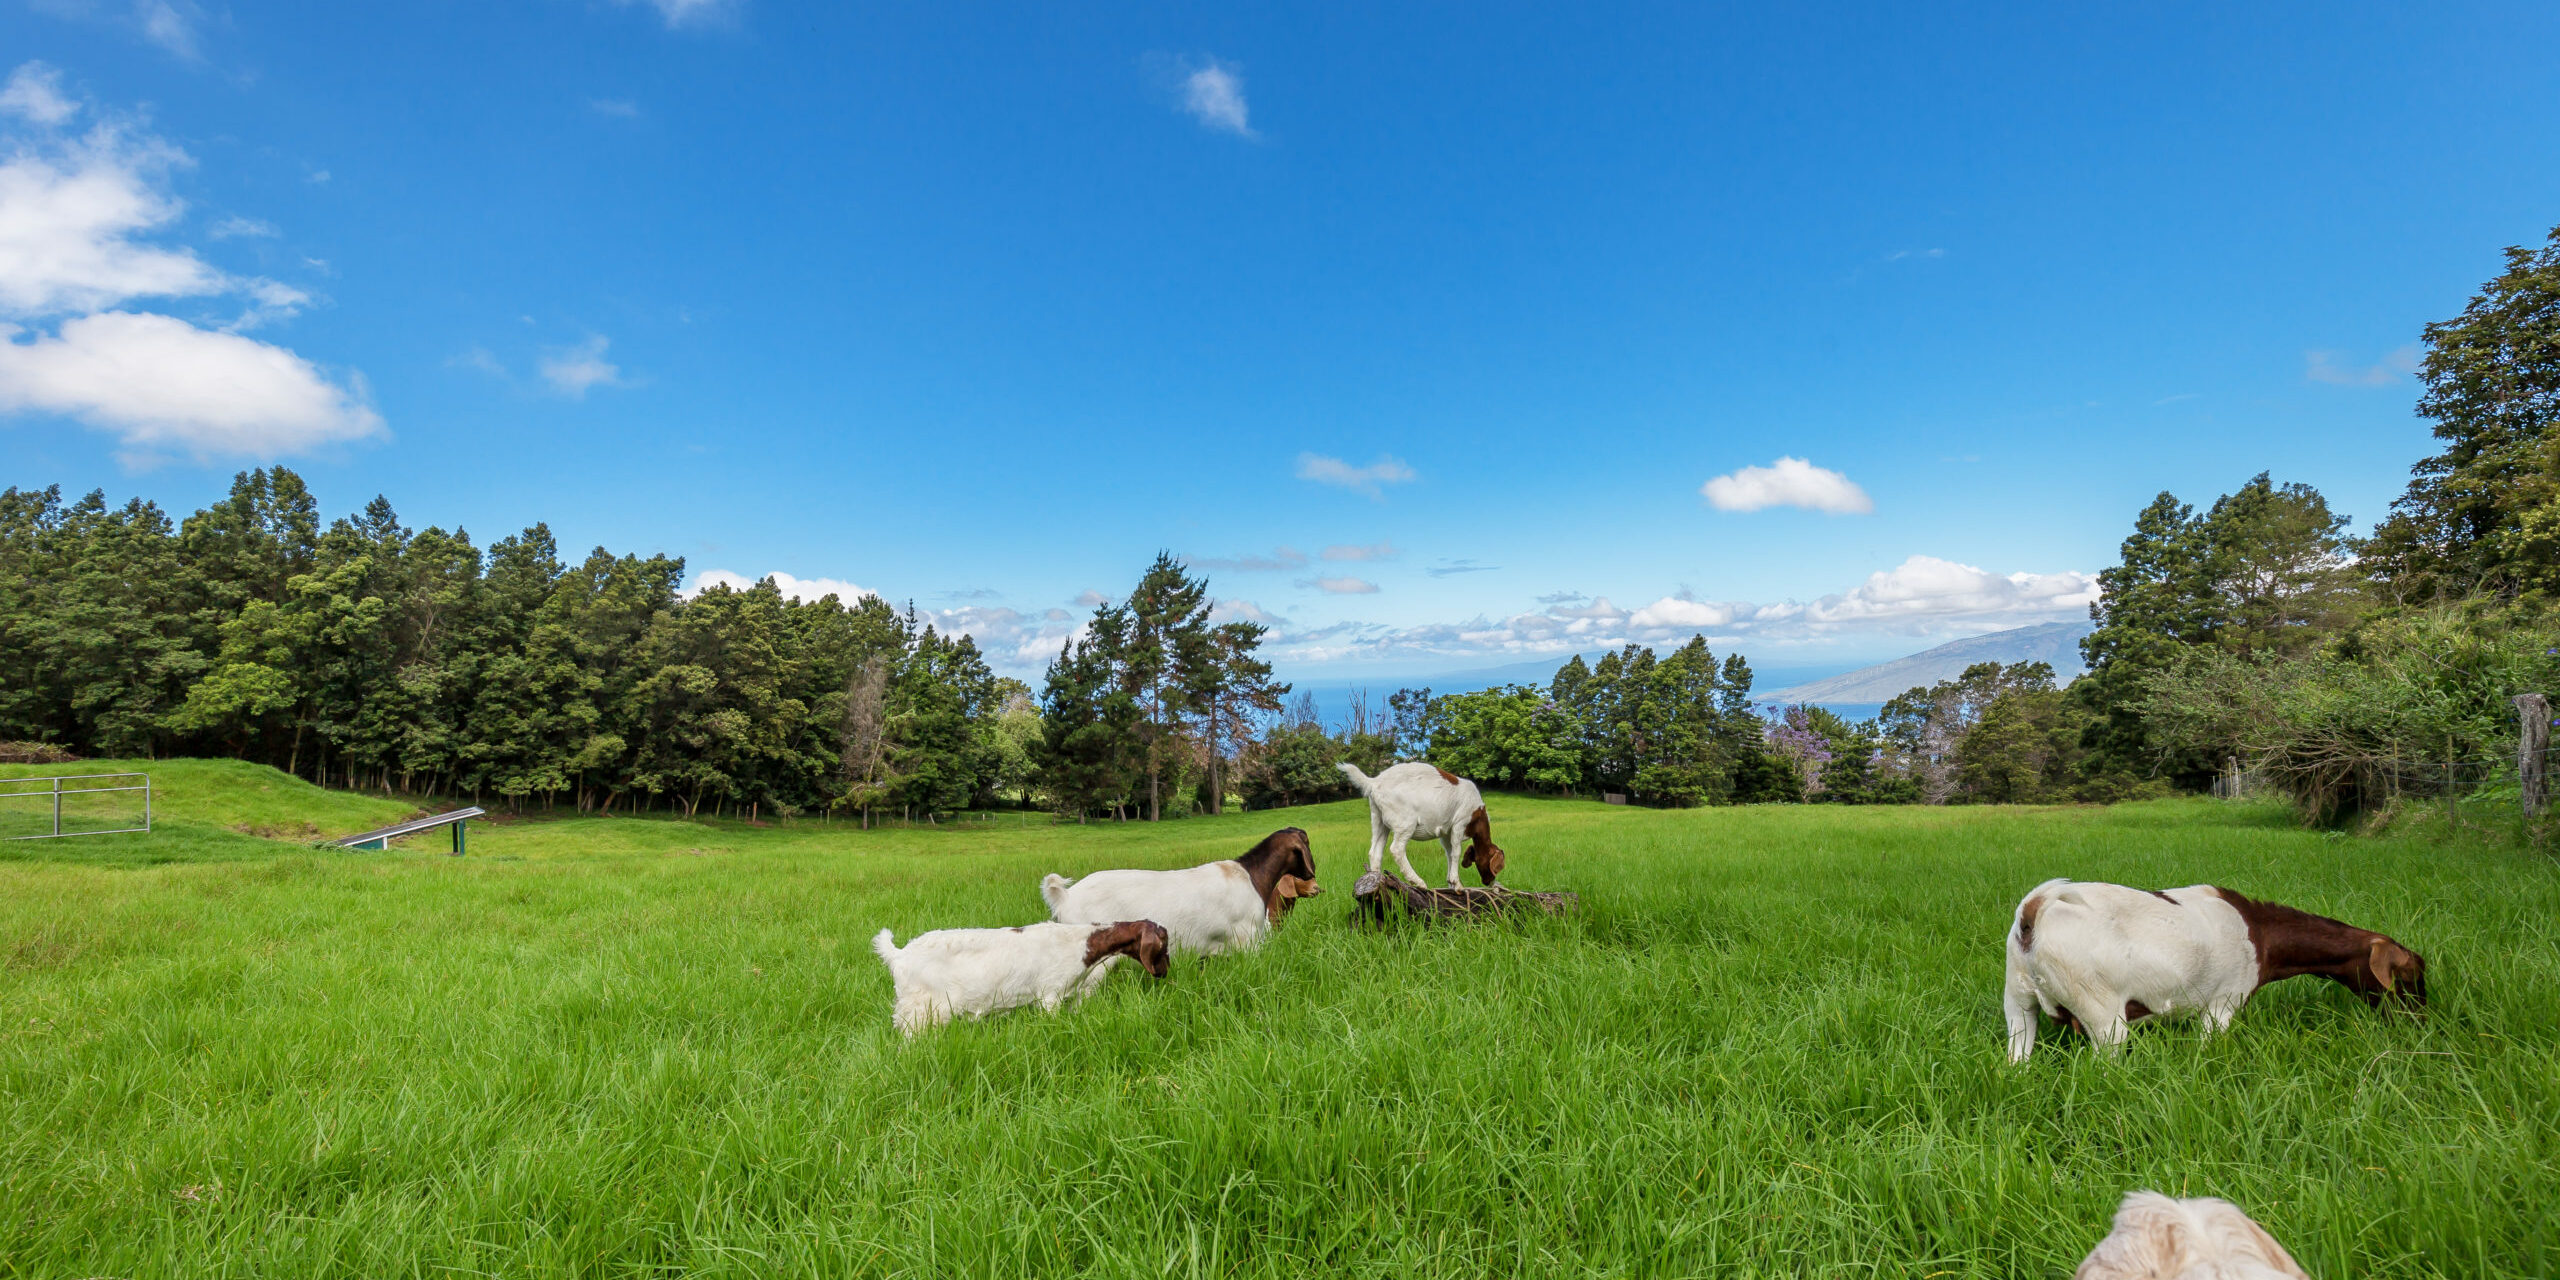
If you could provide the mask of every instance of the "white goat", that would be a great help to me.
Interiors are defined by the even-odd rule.
[[[1099,927],[1048,922],[1005,928],[939,930],[917,935],[903,949],[894,945],[893,931],[885,927],[873,938],[873,947],[892,975],[895,992],[893,1023],[907,1037],[961,1015],[979,1017],[1035,1003],[1049,1013],[1097,988],[1122,957],[1134,958],[1151,976],[1162,977],[1168,972],[1166,931],[1151,920],[1126,920]]]
[[[2202,1015],[2209,1032],[2224,1029],[2255,990],[2271,982],[2303,975],[2327,976],[2378,1005],[2386,993],[2417,1004],[2424,1001],[2424,962],[2419,956],[2384,935],[2206,884],[2159,892],[2057,878],[2036,887],[2019,903],[2007,941],[2005,1001],[2011,1061],[2026,1061],[2034,1048],[2039,1011],[2112,1050],[2126,1039],[2131,1022],[2148,1017]]]
[[[2074,1273],[2074,1280],[2310,1280],[2307,1274],[2270,1234],[2229,1201],[2208,1197],[2173,1199],[2147,1190],[2128,1193],[2114,1218],[2112,1232],[2089,1253]]]
[[[1163,924],[1176,950],[1207,955],[1256,947],[1270,931],[1283,877],[1295,876],[1312,895],[1315,877],[1309,841],[1303,829],[1287,828],[1273,833],[1241,857],[1179,870],[1107,870],[1073,880],[1053,874],[1042,879],[1041,892],[1057,922],[1094,923],[1141,917]]]
[[[1395,765],[1372,778],[1347,761],[1336,766],[1369,801],[1372,836],[1367,868],[1372,875],[1380,872],[1383,854],[1391,853],[1404,878],[1418,886],[1426,884],[1409,862],[1405,846],[1415,838],[1440,842],[1446,855],[1446,883],[1449,888],[1459,888],[1461,866],[1473,866],[1486,886],[1494,885],[1505,864],[1505,853],[1493,843],[1485,806],[1476,784],[1427,763],[1411,762]]]

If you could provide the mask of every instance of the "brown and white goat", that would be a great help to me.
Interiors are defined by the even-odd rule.
[[[1293,827],[1276,831],[1239,857],[1179,870],[1106,870],[1073,880],[1055,874],[1044,878],[1039,889],[1057,921],[1099,923],[1135,918],[1155,920],[1168,929],[1174,948],[1189,953],[1210,954],[1255,948],[1270,931],[1272,906],[1283,878],[1291,875],[1312,886],[1316,876],[1307,832]]]
[[[2286,978],[2317,975],[2337,981],[2377,1006],[2387,996],[2412,1004],[2425,1001],[2423,958],[2383,934],[2209,885],[2151,892],[2112,884],[2055,879],[2035,887],[2018,905],[2008,937],[2005,998],[2010,1059],[2023,1062],[2033,1051],[2038,1012],[2082,1031],[2103,1048],[2121,1045],[2134,1021],[2156,1017],[2201,1015],[2209,1031],[2223,1030],[2257,988]]]
[[[930,931],[912,938],[903,949],[895,945],[893,931],[884,927],[873,939],[874,950],[891,972],[895,992],[893,1023],[905,1036],[960,1016],[978,1017],[1033,1004],[1050,1013],[1097,988],[1120,959],[1133,959],[1153,978],[1167,976],[1169,944],[1165,928],[1142,918],[1098,926],[1049,922],[1013,927]]]
[[[1372,777],[1346,761],[1336,767],[1369,800],[1372,834],[1367,870],[1373,875],[1381,871],[1382,855],[1391,854],[1403,876],[1418,887],[1425,884],[1407,858],[1406,845],[1413,839],[1438,841],[1445,848],[1447,888],[1459,888],[1461,866],[1474,866],[1483,885],[1494,886],[1505,865],[1505,852],[1493,843],[1487,812],[1477,784],[1427,763],[1411,762],[1395,765]]]
[[[1323,892],[1315,881],[1292,875],[1282,875],[1267,908],[1270,925],[1276,927],[1293,908],[1297,899],[1318,896]]]

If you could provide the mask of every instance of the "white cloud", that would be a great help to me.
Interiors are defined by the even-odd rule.
[[[1321,577],[1299,582],[1300,587],[1310,587],[1329,594],[1374,594],[1380,590],[1377,585],[1356,577],[1342,576],[1338,577]]]
[[[1210,614],[1210,622],[1223,623],[1233,621],[1245,621],[1257,623],[1267,627],[1276,627],[1282,624],[1282,619],[1270,613],[1252,601],[1237,599],[1222,599],[1215,602]]]
[[[804,579],[788,573],[774,572],[763,576],[772,579],[783,597],[814,603],[832,594],[848,606],[875,592],[843,579],[821,577]],[[745,591],[755,586],[759,580],[726,569],[711,569],[698,572],[692,585],[679,594],[688,599],[715,585],[734,591]]]
[[[1708,480],[1700,491],[1719,510],[1746,512],[1777,506],[1790,506],[1838,514],[1862,514],[1872,512],[1874,504],[1867,494],[1843,474],[1813,465],[1804,458],[1782,456],[1770,467],[1751,466]]]
[[[200,14],[195,5],[184,0],[136,0],[133,19],[145,38],[182,58],[192,60],[200,57],[200,41],[196,28]]]
[[[306,291],[272,279],[227,276],[184,247],[147,243],[142,237],[176,224],[185,207],[163,188],[168,171],[190,162],[182,151],[111,119],[74,138],[53,134],[19,138],[0,166],[0,411],[69,417],[119,437],[129,463],[172,455],[276,457],[381,435],[384,428],[357,380],[338,381],[290,349],[242,337],[239,331],[287,318],[312,301]],[[13,115],[48,125],[72,115],[49,70],[29,63],[0,92]],[[120,309],[134,299],[221,296],[244,298],[246,308],[220,332],[171,316]],[[53,332],[11,321],[52,322]],[[187,14],[163,5],[175,21]]]
[[[450,367],[467,368],[506,380],[510,375],[504,364],[485,347],[475,344],[462,352],[448,359],[446,363]]]
[[[215,223],[206,231],[209,237],[216,240],[239,238],[272,238],[278,235],[280,231],[271,223],[234,214]]]
[[[0,110],[49,128],[63,123],[80,110],[80,104],[62,93],[60,72],[41,61],[30,61],[16,68],[0,91]]]
[[[1416,478],[1416,473],[1402,461],[1390,455],[1383,455],[1368,466],[1354,466],[1339,458],[1307,452],[1299,455],[1295,475],[1301,479],[1360,492],[1374,499],[1383,498],[1381,485],[1409,482]]]
[[[2422,350],[2417,344],[2409,344],[2396,350],[2374,365],[2358,367],[2341,363],[2343,353],[2331,350],[2312,350],[2305,353],[2305,378],[2311,381],[2344,386],[2377,387],[2396,383],[2419,368]]]
[[[627,119],[639,117],[640,112],[636,103],[630,100],[614,99],[590,99],[589,106],[598,114],[610,117]]]
[[[1205,127],[1247,138],[1257,137],[1249,122],[1249,114],[1241,77],[1232,66],[1213,60],[1184,76],[1182,87],[1182,107]]]
[[[358,389],[335,384],[311,363],[291,351],[230,333],[208,331],[169,316],[114,311],[68,319],[57,334],[21,342],[17,326],[0,326],[0,412],[35,412],[65,415],[119,436],[134,459],[172,452],[203,459],[217,455],[280,456],[383,434],[383,424]]]
[[[136,297],[192,297],[225,292],[235,283],[188,250],[138,243],[135,236],[175,222],[185,206],[156,187],[168,168],[188,162],[184,154],[153,139],[132,139],[110,126],[100,126],[84,138],[59,147],[19,150],[0,164],[0,314],[27,316],[102,309]]]
[[[1675,645],[1702,633],[1721,648],[1752,642],[1786,644],[1886,635],[1929,642],[2035,623],[2083,617],[2099,592],[2094,575],[2075,572],[2000,574],[1934,557],[1913,556],[1852,588],[1805,603],[1787,601],[1770,604],[1699,600],[1685,593],[1665,596],[1630,613],[1602,597],[1586,605],[1573,593],[1558,593],[1544,609],[1503,618],[1397,627],[1352,621],[1275,637],[1275,653],[1296,662],[1532,659],[1630,644]]]
[[[625,6],[645,5],[658,13],[668,28],[672,29],[700,23],[707,23],[727,15],[734,7],[730,0],[618,0]]]
[[[610,341],[602,335],[591,335],[573,347],[554,350],[539,361],[538,368],[541,375],[555,390],[573,399],[583,399],[588,390],[596,386],[623,386],[619,367],[603,359]]]
[[[1268,556],[1252,553],[1234,557],[1185,557],[1184,562],[1190,567],[1204,570],[1246,572],[1263,572],[1293,570],[1304,567],[1308,562],[1307,554],[1284,544]]]
[[[1321,551],[1321,559],[1330,562],[1370,562],[1391,559],[1397,554],[1397,549],[1387,542],[1371,545],[1353,545],[1339,544],[1328,546]]]
[[[1073,604],[1085,609],[1093,609],[1109,603],[1111,598],[1098,591],[1089,589],[1074,597]]]

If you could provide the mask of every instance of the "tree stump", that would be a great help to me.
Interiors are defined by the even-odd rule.
[[[1350,920],[1355,927],[1383,926],[1393,918],[1391,904],[1401,902],[1406,917],[1424,919],[1475,918],[1540,912],[1558,916],[1578,904],[1578,895],[1568,892],[1521,892],[1499,887],[1442,889],[1419,887],[1384,871],[1364,874],[1355,884],[1355,904]]]
[[[2551,733],[2550,704],[2543,694],[2516,695],[2512,700],[2520,719],[2518,762],[2522,809],[2527,818],[2539,816],[2548,804],[2547,766]]]

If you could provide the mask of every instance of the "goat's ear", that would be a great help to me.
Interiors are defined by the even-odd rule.
[[[2385,937],[2377,936],[2369,944],[2368,966],[2373,979],[2386,991],[2396,991],[2396,984],[2392,952],[2397,946]]]

